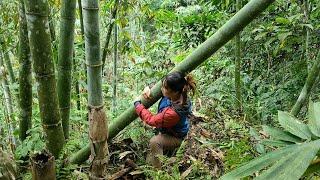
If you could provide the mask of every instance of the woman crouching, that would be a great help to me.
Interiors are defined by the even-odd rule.
[[[135,101],[134,104],[136,111],[138,115],[145,123],[158,129],[159,134],[151,138],[149,146],[150,146],[150,151],[147,157],[147,163],[148,163],[157,168],[161,168],[161,163],[158,157],[159,155],[163,155],[163,150],[172,150],[179,147],[181,143],[187,134],[189,130],[189,121],[188,117],[191,113],[191,102],[188,96],[188,92],[192,91],[194,95],[195,87],[195,83],[192,76],[188,75],[185,77],[182,73],[178,72],[174,72],[169,74],[163,79],[162,84],[161,91],[163,96],[160,101],[158,107],[158,113],[154,115],[147,109],[144,106],[140,101]],[[146,87],[143,94],[146,99],[150,99],[150,89]]]

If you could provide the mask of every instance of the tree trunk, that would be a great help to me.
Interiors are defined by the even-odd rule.
[[[200,45],[183,61],[174,68],[171,72],[175,71],[179,71],[185,73],[191,72],[193,70],[197,67],[224,45],[254,19],[270,5],[275,1],[273,0],[251,0],[233,17],[225,24],[214,34],[208,39]],[[112,121],[112,123],[109,127],[109,133],[108,137],[111,139],[133,121],[137,118],[137,116],[134,107],[132,105],[118,117]],[[142,103],[148,108],[159,100],[161,96],[161,81],[159,81],[151,90],[152,99],[148,101],[142,98]],[[70,160],[71,163],[81,163],[82,160],[85,160],[89,157],[81,157],[81,155],[87,155],[87,152],[90,151],[90,147],[88,145],[72,156]]]
[[[13,113],[13,106],[12,101],[11,94],[8,81],[6,76],[6,72],[4,68],[3,61],[2,57],[0,55],[0,75],[1,83],[3,90],[4,98],[5,102],[5,106],[7,114],[7,118],[4,119],[8,120],[6,122],[8,129],[8,133],[10,146],[12,153],[14,153],[16,145],[16,140],[13,134],[15,127]]]
[[[76,103],[77,101],[77,110],[81,110],[81,106],[80,99],[81,99],[80,95],[79,82],[77,78],[75,80],[75,89],[77,98]],[[76,63],[75,58],[73,58],[73,71],[74,73],[77,72]]]
[[[31,159],[31,163],[32,179],[35,180],[54,180],[56,179],[55,166],[55,158],[49,153],[45,151],[40,153],[39,153],[32,156]]]
[[[117,12],[119,1],[120,0],[115,0],[114,8],[111,14],[111,19],[110,17],[111,22],[110,22],[108,27],[106,39],[103,50],[102,61],[103,62],[102,71],[103,73],[104,65],[105,65],[106,57],[109,51],[108,48],[111,37],[112,30],[115,23],[115,20]]]
[[[116,97],[117,91],[117,69],[118,53],[118,27],[116,24],[114,27],[114,51],[113,68],[113,81],[112,85],[113,89],[112,108],[113,113],[115,113],[117,104],[116,102],[117,100],[117,95]]]
[[[236,35],[235,40],[235,47],[236,45],[235,52],[235,82],[236,100],[236,104],[239,112],[243,111],[242,110],[242,105],[241,88],[241,45],[240,32]],[[240,9],[240,0],[236,0],[236,8],[238,12]]]
[[[297,116],[300,111],[302,107],[305,103],[311,92],[312,88],[316,82],[317,79],[319,79],[320,71],[320,50],[317,55],[316,59],[309,73],[304,86],[299,95],[298,99],[295,104],[291,110],[291,115],[296,116]]]
[[[309,56],[309,50],[308,52],[309,46],[309,29],[308,27],[304,27],[305,35],[305,42],[304,53],[304,57],[307,65],[308,71],[309,69],[309,62],[308,64]],[[308,0],[304,0],[303,2],[304,16],[304,23],[307,24],[308,24],[309,18],[309,4]]]
[[[75,18],[76,0],[62,0],[61,13],[60,29],[60,33],[58,63],[58,79],[57,83],[59,106],[62,123],[64,134],[65,139],[69,139],[69,127],[70,105],[71,84],[72,80],[71,75],[72,70],[74,42],[74,34]]]
[[[28,30],[29,38],[30,50],[33,62],[33,66],[38,86],[37,88],[39,100],[40,116],[42,121],[42,125],[46,136],[46,144],[49,151],[57,158],[65,143],[63,131],[61,124],[60,116],[58,108],[58,101],[56,89],[56,84],[54,67],[52,55],[51,43],[51,39],[48,20],[48,2],[45,0],[41,1],[37,0],[25,0],[26,13]]]
[[[28,38],[27,23],[25,13],[25,9],[23,0],[20,0],[19,13],[19,21],[20,25],[19,30],[20,31],[19,36],[19,61],[20,65],[19,80],[19,92],[20,116],[20,120],[19,137],[22,142],[27,136],[27,131],[31,128],[32,106],[32,75],[29,43]]]
[[[108,162],[108,153],[107,138],[108,132],[106,115],[104,109],[104,105],[102,93],[102,63],[100,55],[100,46],[98,5],[99,4],[98,0],[82,0],[84,30],[85,34],[85,46],[86,58],[88,83],[88,96],[89,118],[89,134],[91,149],[91,161],[89,178],[91,179],[106,178],[106,166]]]
[[[12,84],[15,82],[15,77],[14,72],[12,66],[11,60],[9,55],[9,51],[7,51],[3,50],[4,60],[7,71],[8,70],[10,81]]]

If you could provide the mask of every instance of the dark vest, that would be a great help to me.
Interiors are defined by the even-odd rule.
[[[178,115],[179,115],[180,119],[176,125],[170,128],[159,128],[160,132],[165,134],[169,134],[174,136],[177,137],[182,138],[186,136],[189,130],[189,122],[188,115],[191,114],[191,105],[190,101],[186,107],[177,107],[173,106],[170,100],[166,97],[162,97],[162,98],[159,103],[158,109],[158,113],[160,113],[162,112],[164,108],[169,107],[173,108]]]

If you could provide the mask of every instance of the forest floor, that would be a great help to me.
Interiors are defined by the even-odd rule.
[[[179,149],[173,152],[166,152],[166,156],[161,159],[163,163],[162,169],[158,170],[146,165],[145,160],[147,153],[149,137],[144,135],[140,135],[140,143],[143,142],[142,146],[137,144],[134,139],[128,138],[115,140],[109,146],[110,153],[109,170],[110,179],[195,179],[216,179],[226,172],[243,163],[248,161],[253,158],[254,154],[251,144],[253,143],[252,139],[246,136],[248,129],[242,124],[239,128],[240,123],[231,122],[226,126],[225,122],[230,122],[224,120],[220,117],[207,117],[203,115],[198,115],[190,117],[191,128],[187,136]]]

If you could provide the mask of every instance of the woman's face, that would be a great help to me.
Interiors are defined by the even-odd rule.
[[[179,92],[175,92],[171,90],[171,89],[166,86],[165,82],[163,82],[162,85],[161,89],[163,96],[165,96],[169,98],[170,99],[175,99],[179,94]]]

